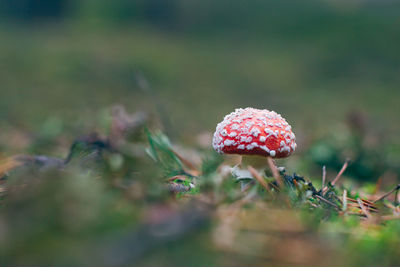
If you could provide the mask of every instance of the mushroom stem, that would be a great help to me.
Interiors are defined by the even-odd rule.
[[[239,155],[239,161],[238,165],[242,165],[243,160],[243,156],[241,155]]]
[[[275,164],[273,159],[272,158],[268,156],[267,159],[270,170],[271,169],[273,176],[276,180],[279,186],[279,187],[283,187],[283,181],[279,173],[278,169]]]

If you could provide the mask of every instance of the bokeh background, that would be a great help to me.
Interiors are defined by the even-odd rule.
[[[399,86],[400,56],[398,52],[400,37],[399,5],[394,1],[260,1],[190,1],[174,0],[118,1],[32,0],[2,0],[0,6],[1,13],[0,72],[1,77],[0,110],[1,122],[31,128],[43,123],[50,116],[58,117],[68,122],[87,112],[93,112],[116,103],[122,103],[131,109],[146,108],[156,104],[155,100],[140,88],[135,75],[138,71],[148,80],[153,92],[162,103],[170,119],[175,134],[192,134],[205,129],[212,129],[221,117],[236,108],[249,106],[272,109],[281,113],[294,125],[305,130],[328,129],[338,121],[343,121],[348,111],[359,110],[368,113],[373,121],[371,127],[382,128],[391,133],[399,130],[398,101],[400,94]]]
[[[0,145],[11,153],[26,151],[24,139],[44,136],[47,141],[30,148],[31,152],[52,153],[57,156],[66,156],[67,150],[48,151],[45,144],[62,134],[71,133],[67,142],[98,127],[110,107],[121,103],[130,111],[144,110],[161,119],[164,130],[173,141],[193,143],[197,134],[212,131],[223,116],[238,107],[252,107],[272,109],[282,114],[293,126],[298,138],[300,152],[308,151],[308,144],[325,136],[338,139],[336,143],[341,144],[351,130],[371,133],[363,142],[363,146],[375,146],[373,153],[380,153],[394,165],[398,164],[400,122],[398,105],[400,75],[400,19],[398,13],[400,5],[394,1],[261,1],[218,1],[148,0],[144,1],[68,0],[2,0],[0,6],[1,17],[0,36],[0,123],[3,131],[11,133]],[[320,147],[316,152],[330,158],[329,147]],[[332,164],[339,168],[341,163]]]
[[[130,114],[142,110],[151,116],[151,129],[160,129],[171,139],[172,143],[205,151],[211,150],[210,136],[224,116],[239,107],[253,107],[270,109],[282,114],[292,126],[299,142],[298,151],[283,164],[288,168],[319,179],[322,165],[326,165],[331,178],[348,157],[352,162],[345,174],[358,182],[375,182],[381,177],[389,186],[397,182],[400,169],[400,109],[399,105],[400,93],[400,2],[387,0],[322,0],[318,1],[260,0],[204,0],[200,1],[190,0],[0,0],[0,157],[18,154],[42,154],[62,158],[67,156],[71,144],[76,138],[95,131],[105,136],[110,125],[110,110],[115,105],[123,105]],[[95,234],[109,228],[116,229],[137,214],[124,206],[122,219],[117,216],[96,227]],[[29,237],[21,232],[21,243],[29,247]],[[136,162],[135,172],[149,167]],[[38,203],[28,212],[37,213],[42,204]],[[51,237],[53,233],[44,223],[43,230]],[[68,240],[68,231],[60,230],[64,239],[57,240]],[[16,234],[26,226],[16,224]],[[101,192],[92,199],[96,204]],[[38,216],[36,223],[40,225],[43,219]],[[44,212],[50,219],[57,216]],[[19,242],[14,254],[19,255]],[[18,210],[18,202],[11,209]],[[375,242],[369,249],[377,249]],[[35,248],[30,252],[35,256]]]

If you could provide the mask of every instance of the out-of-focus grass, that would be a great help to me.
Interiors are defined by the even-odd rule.
[[[80,114],[119,102],[131,107],[147,107],[154,102],[153,98],[139,89],[134,73],[139,70],[150,82],[156,95],[162,100],[171,119],[176,133],[182,133],[182,128],[191,133],[205,129],[213,128],[216,122],[213,115],[221,117],[235,107],[253,106],[278,110],[286,116],[294,125],[309,134],[326,129],[330,132],[329,126],[343,120],[344,115],[350,110],[357,109],[365,110],[388,132],[394,133],[400,124],[396,112],[396,102],[399,96],[398,83],[399,58],[397,49],[400,39],[396,17],[385,9],[359,6],[349,8],[320,4],[315,6],[282,4],[275,7],[278,16],[268,9],[264,9],[265,19],[257,13],[252,21],[250,14],[244,13],[244,24],[236,27],[228,23],[232,18],[225,14],[215,22],[215,27],[203,25],[194,14],[192,20],[188,19],[186,27],[175,29],[145,26],[129,22],[111,26],[74,20],[53,24],[35,24],[29,27],[4,24],[0,31],[1,44],[0,63],[1,74],[0,113],[3,120],[26,125],[31,128],[46,119],[48,112],[70,120]],[[224,13],[217,7],[215,15],[207,14],[210,19]],[[294,7],[301,13],[296,14]]]
[[[89,266],[101,264],[118,266],[133,264],[155,265],[164,264],[178,265],[188,261],[195,266],[226,264],[296,263],[318,265],[325,263],[327,258],[335,258],[327,264],[367,264],[379,262],[390,267],[398,257],[398,207],[393,192],[388,199],[373,205],[378,211],[370,210],[372,218],[368,219],[353,202],[344,207],[341,194],[345,188],[352,199],[361,198],[375,199],[394,186],[397,178],[386,179],[376,184],[364,183],[360,186],[350,178],[357,178],[364,166],[355,161],[356,169],[351,172],[350,166],[337,187],[330,187],[324,196],[333,204],[319,201],[320,177],[307,174],[304,181],[300,176],[296,183],[290,181],[295,175],[285,176],[286,185],[277,192],[264,162],[259,172],[270,188],[266,190],[253,180],[246,191],[242,191],[228,160],[207,149],[199,149],[199,143],[192,147],[178,146],[160,132],[153,134],[132,118],[140,121],[147,117],[125,114],[119,106],[120,116],[113,115],[110,122],[99,135],[92,135],[80,138],[71,146],[69,156],[59,159],[45,157],[19,156],[0,161],[0,257],[5,265],[72,265]],[[315,155],[309,157],[305,154],[278,163],[287,166],[287,174],[308,169],[319,160],[326,160],[318,148],[310,147]],[[26,150],[39,151],[40,143],[47,144],[47,152],[65,147],[56,140],[67,138],[57,131],[55,136],[40,136],[28,140]],[[334,160],[329,159],[327,182],[335,176],[334,165],[341,158],[338,154]],[[380,159],[386,168],[381,171],[396,171],[382,156]],[[366,160],[367,168],[374,167],[375,162]],[[189,191],[170,193],[179,187]],[[356,155],[362,159],[367,150],[361,148],[362,153]],[[345,148],[357,152],[357,146]],[[48,123],[57,129],[57,124]]]
[[[153,134],[148,132],[143,137],[144,129],[137,129],[136,138],[114,140],[108,145],[95,137],[81,139],[71,149],[71,157],[54,165],[49,158],[14,158],[24,162],[23,166],[11,169],[0,180],[0,253],[2,263],[6,265],[77,265],[81,266],[106,265],[122,266],[131,264],[150,265],[178,265],[189,262],[195,266],[227,264],[280,264],[343,265],[360,266],[379,263],[384,266],[392,266],[397,260],[399,251],[398,236],[399,232],[398,205],[392,193],[386,200],[372,205],[365,214],[349,198],[345,207],[341,193],[346,189],[348,197],[374,200],[393,187],[393,181],[356,186],[347,175],[341,178],[340,185],[330,186],[325,195],[320,192],[320,178],[285,176],[285,186],[276,191],[273,178],[264,167],[258,172],[268,185],[268,191],[252,179],[247,190],[242,191],[230,166],[229,160],[209,151],[203,151],[186,147],[177,154],[176,149],[162,133]],[[171,183],[194,184],[195,188],[188,187],[189,192],[169,193]],[[198,166],[191,167],[180,158],[192,162],[193,154],[204,159]],[[327,181],[331,181],[334,174],[329,168]],[[331,202],[320,202],[316,196],[322,196]],[[294,169],[288,168],[287,173],[291,173]],[[289,182],[296,177],[297,183]],[[149,142],[142,143],[146,136]],[[144,147],[150,156],[144,153]],[[309,182],[315,184],[318,191]]]

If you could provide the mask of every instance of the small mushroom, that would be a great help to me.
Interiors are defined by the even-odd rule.
[[[275,112],[264,109],[247,108],[243,109],[240,108],[231,113],[224,118],[222,122],[217,125],[213,138],[213,147],[218,153],[225,154],[254,155],[260,155],[275,158],[282,158],[287,157],[295,151],[296,147],[295,136],[292,131],[291,127],[281,115]]]

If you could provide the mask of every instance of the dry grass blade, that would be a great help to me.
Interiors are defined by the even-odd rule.
[[[254,178],[269,192],[270,192],[270,190],[266,181],[265,180],[258,172],[255,168],[249,165],[248,168],[248,169]]]

